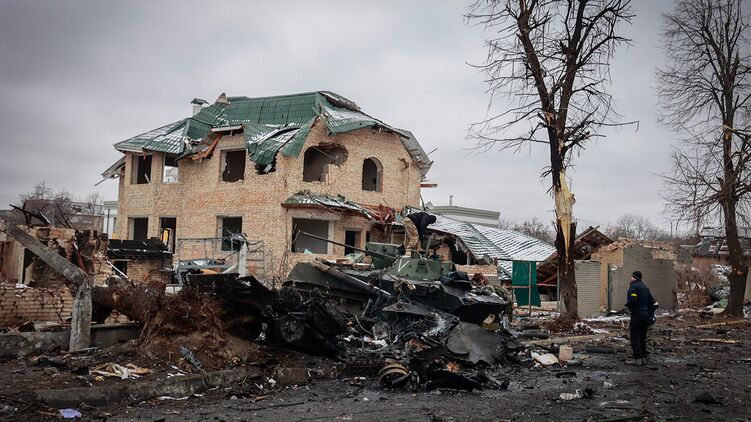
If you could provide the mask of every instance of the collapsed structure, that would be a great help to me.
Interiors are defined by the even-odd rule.
[[[119,237],[136,240],[165,236],[169,247],[182,259],[200,258],[205,252],[199,248],[177,250],[181,239],[221,238],[240,233],[263,243],[255,257],[246,263],[249,272],[263,279],[283,278],[291,264],[307,255],[343,255],[346,249],[297,236],[301,229],[360,248],[369,240],[389,240],[391,236],[373,211],[382,206],[398,210],[419,205],[420,184],[432,164],[411,132],[394,127],[364,113],[354,102],[332,92],[320,91],[299,94],[257,98],[220,96],[211,106],[202,100],[194,99],[194,115],[115,144],[123,157],[103,173],[104,177],[119,178],[119,203],[117,233]],[[225,240],[219,248],[231,252],[233,243]]]

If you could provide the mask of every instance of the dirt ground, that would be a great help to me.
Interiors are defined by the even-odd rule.
[[[200,396],[170,398],[95,408],[83,406],[83,420],[130,421],[239,421],[262,420],[290,421],[307,420],[427,421],[504,420],[534,421],[540,420],[604,421],[649,420],[700,420],[751,421],[751,325],[747,323],[698,329],[692,326],[726,321],[718,317],[707,319],[691,312],[660,318],[651,333],[651,364],[639,367],[626,365],[628,342],[626,336],[627,322],[615,320],[586,322],[595,331],[606,330],[613,336],[605,340],[576,343],[574,349],[582,364],[574,366],[535,367],[527,352],[519,364],[502,367],[491,372],[495,378],[510,381],[507,389],[466,392],[451,390],[419,391],[414,393],[407,388],[397,391],[382,390],[375,378],[344,377],[282,387],[279,383],[266,377],[238,386],[219,387]],[[13,388],[50,388],[50,371],[35,366],[30,373],[22,362],[9,362],[1,365],[0,398],[13,396]],[[54,410],[36,406],[18,416],[18,420],[55,420]],[[574,393],[578,390],[591,392],[591,397],[567,401],[560,398],[561,393]],[[56,377],[79,386],[80,379],[64,370]],[[697,397],[704,396],[717,403],[711,404],[697,402]],[[725,343],[699,341],[708,338],[731,342]]]

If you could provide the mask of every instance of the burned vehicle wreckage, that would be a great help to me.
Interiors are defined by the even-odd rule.
[[[416,252],[409,256],[401,256],[400,245],[367,243],[366,248],[344,263],[318,260],[297,263],[280,291],[269,290],[253,277],[239,277],[235,274],[197,274],[188,276],[187,287],[210,292],[224,303],[228,316],[227,329],[241,332],[244,338],[257,339],[262,332],[267,341],[306,352],[333,357],[341,362],[343,371],[352,375],[377,375],[383,387],[398,388],[409,384],[413,389],[446,387],[462,389],[505,388],[504,384],[485,372],[485,368],[514,361],[522,347],[507,329],[513,303],[501,291],[489,286],[474,286],[465,273],[457,272],[453,263],[429,259]],[[364,256],[371,256],[372,264],[362,263]]]

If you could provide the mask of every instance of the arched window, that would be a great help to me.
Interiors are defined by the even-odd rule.
[[[382,184],[383,168],[379,160],[372,157],[364,160],[362,174],[362,190],[380,192],[382,191]]]

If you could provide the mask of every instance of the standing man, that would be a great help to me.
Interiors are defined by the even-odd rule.
[[[639,365],[643,365],[647,363],[647,330],[654,320],[654,307],[655,301],[650,291],[642,281],[642,273],[639,271],[634,271],[631,276],[630,285],[627,294],[627,300],[626,307],[629,309],[631,317],[630,324],[630,338],[633,354],[633,362],[629,361],[630,364]]]
[[[421,211],[410,214],[404,219],[405,237],[404,245],[408,256],[411,249],[422,250],[422,245],[426,238],[426,232],[427,226],[436,222],[436,217],[424,211]]]

